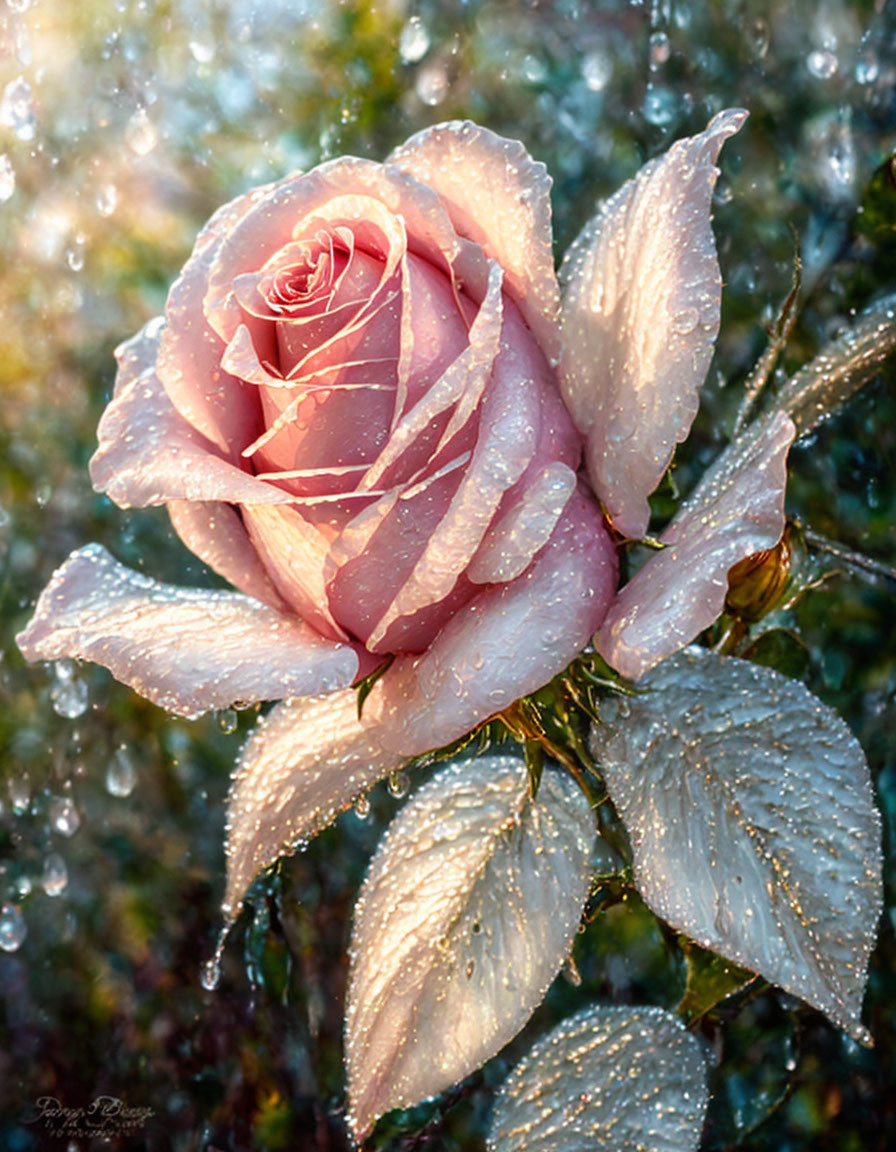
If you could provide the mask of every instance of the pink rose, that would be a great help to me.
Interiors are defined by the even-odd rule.
[[[91,658],[162,706],[187,715],[239,701],[285,700],[260,723],[243,756],[230,807],[234,829],[276,812],[270,836],[233,844],[229,903],[237,905],[247,880],[292,840],[315,832],[365,787],[413,756],[450,742],[559,673],[598,630],[599,650],[622,671],[635,677],[698,634],[721,610],[728,567],[780,537],[785,454],[794,430],[785,415],[772,421],[696,495],[668,530],[668,545],[616,596],[616,548],[599,504],[622,535],[640,537],[648,525],[647,499],[691,425],[718,329],[720,278],[709,220],[715,156],[745,115],[730,111],[644,168],[587,227],[563,264],[563,305],[553,263],[548,174],[521,146],[468,123],[437,126],[412,138],[383,164],[345,157],[238,197],[211,218],[169,297],[164,315],[121,348],[115,394],[101,422],[91,478],[122,507],[165,503],[182,541],[240,592],[176,590],[125,570],[98,546],[80,550],[55,574],[19,644],[28,659]],[[358,717],[353,683],[393,657]]]

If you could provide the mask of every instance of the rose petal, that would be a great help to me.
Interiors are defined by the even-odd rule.
[[[175,500],[280,503],[290,500],[288,494],[251,476],[227,460],[177,412],[151,365],[157,342],[146,337],[146,329],[116,350],[120,365],[115,395],[102,416],[98,429],[99,446],[90,462],[90,473],[95,490],[107,493],[120,507],[156,505]]]
[[[261,871],[325,827],[362,792],[403,763],[405,758],[383,749],[377,724],[370,721],[365,707],[363,722],[357,718],[357,692],[347,688],[321,697],[288,701],[275,707],[257,726],[243,752],[230,791],[227,826],[227,882],[223,911],[230,921],[238,916],[246,889]],[[381,689],[375,684],[372,695]]]
[[[295,507],[256,506],[243,508],[242,515],[252,544],[281,596],[302,618],[315,626],[322,634],[338,640],[347,640],[347,634],[336,621],[328,606],[324,578],[329,548],[328,541],[322,532],[303,518]]]
[[[640,677],[660,661],[690,642],[721,613],[727,590],[728,569],[746,556],[775,546],[784,528],[784,496],[787,453],[795,434],[794,424],[781,412],[755,424],[718,459],[659,539],[668,546],[652,556],[614,600],[596,640],[596,647],[611,665],[632,680]]]
[[[713,165],[724,141],[739,129],[747,114],[734,109],[717,115],[703,134],[676,142],[665,155],[647,165],[610,200],[570,248],[560,274],[565,283],[561,388],[577,427],[587,437],[587,465],[592,484],[618,530],[634,539],[644,535],[649,521],[648,497],[664,474],[676,444],[685,438],[698,407],[698,391],[705,379],[719,325],[721,281],[710,222],[711,193],[719,171]]]
[[[250,539],[240,514],[230,504],[208,501],[173,501],[166,504],[172,525],[183,543],[206,564],[240,591],[280,611],[287,611],[287,605],[278,593],[267,574]]]
[[[167,325],[161,337],[156,369],[173,404],[186,421],[232,459],[260,431],[260,415],[256,392],[223,370],[221,364],[224,347],[205,320],[202,305],[209,268],[220,245],[240,218],[267,195],[270,185],[248,192],[218,210],[202,231],[191,255],[169,293],[165,311]]]
[[[521,577],[511,582],[486,588],[470,603],[457,612],[423,656],[398,658],[382,679],[382,693],[372,706],[381,724],[385,746],[410,757],[449,744],[526,693],[536,690],[561,671],[583,648],[605,613],[617,579],[616,551],[592,498],[580,488],[568,503],[548,543]]]
[[[559,352],[558,317],[560,297],[554,269],[550,197],[551,179],[543,163],[534,161],[522,145],[469,122],[453,122],[426,128],[390,154],[390,161],[439,193],[459,234],[474,241],[504,269],[506,290],[513,298],[547,358],[554,363]]]
[[[237,593],[191,590],[158,583],[121,566],[98,544],[78,550],[58,569],[39,599],[32,621],[16,640],[26,660],[54,660],[63,657],[87,659],[106,666],[116,678],[167,710],[190,716],[239,701],[250,702],[333,690],[350,684],[358,672],[358,659],[352,648],[327,641],[306,624]]]
[[[484,296],[488,267],[478,246],[458,237],[446,211],[435,192],[393,166],[347,156],[326,163],[304,175],[292,174],[270,188],[234,226],[216,253],[205,297],[206,316],[224,342],[229,342],[244,316],[231,290],[235,276],[263,266],[278,249],[291,240],[295,224],[339,196],[366,196],[379,200],[390,212],[403,218],[408,236],[409,249],[447,273],[453,271],[476,301]]]

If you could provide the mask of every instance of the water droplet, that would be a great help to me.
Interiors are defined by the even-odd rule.
[[[11,10],[18,13],[25,13],[30,8],[31,0],[6,0],[7,6]]]
[[[15,190],[16,180],[15,171],[9,158],[5,153],[0,156],[0,201],[5,201],[11,198]]]
[[[583,78],[588,89],[595,92],[603,91],[612,76],[613,66],[612,58],[609,53],[600,50],[596,50],[587,54],[582,61],[581,70]]]
[[[826,49],[812,51],[806,59],[807,68],[812,75],[819,79],[829,79],[835,75],[838,69],[838,59],[834,52]]]
[[[402,798],[408,793],[409,784],[407,776],[404,772],[397,770],[389,774],[388,781],[388,790],[391,795],[397,798]]]
[[[7,952],[16,952],[23,942],[27,934],[27,928],[19,906],[5,903],[0,910],[0,948]]]
[[[56,797],[49,806],[49,817],[51,825],[57,832],[66,837],[72,837],[81,825],[81,817],[71,797]]]
[[[60,895],[65,889],[68,883],[68,876],[66,864],[62,857],[57,853],[51,853],[45,860],[41,883],[47,895],[53,897]]]
[[[448,75],[445,67],[442,63],[435,61],[420,69],[415,82],[415,91],[422,102],[430,106],[434,106],[440,103],[446,96],[448,89]]]
[[[83,233],[78,233],[74,238],[73,242],[70,247],[66,250],[65,257],[68,267],[73,271],[77,272],[82,270],[84,266],[84,253],[85,237]]]
[[[145,109],[141,107],[132,115],[125,128],[125,141],[134,153],[140,156],[146,155],[156,147],[159,138],[157,128],[150,119]]]
[[[189,49],[191,54],[196,61],[201,64],[208,64],[214,59],[215,53],[215,47],[213,42],[209,40],[204,40],[194,39],[189,42]]]
[[[661,31],[656,31],[650,36],[649,43],[649,61],[651,69],[655,69],[664,64],[669,60],[671,52],[670,42],[666,33]]]
[[[672,90],[664,86],[648,84],[644,99],[642,111],[645,119],[649,123],[659,127],[665,126],[671,123],[674,117],[676,109],[676,96]]]
[[[354,802],[353,807],[353,811],[357,818],[361,820],[367,819],[371,811],[371,804],[369,798],[366,794],[361,794]]]
[[[222,732],[229,735],[236,731],[238,724],[238,716],[235,708],[227,708],[219,711],[217,715],[218,725]]]
[[[17,777],[11,777],[8,782],[8,790],[14,813],[20,815],[27,811],[30,801],[30,783],[27,773]]]
[[[21,76],[7,84],[0,105],[0,124],[10,127],[21,140],[32,140],[35,136],[36,122],[31,85]]]
[[[856,81],[861,85],[869,85],[874,83],[878,78],[880,72],[878,58],[875,52],[871,49],[866,49],[861,54],[856,64],[854,73]]]
[[[685,308],[672,317],[671,324],[672,329],[676,334],[683,335],[687,335],[695,330],[699,322],[699,315],[696,309],[692,308]]]
[[[399,41],[399,52],[402,62],[406,64],[416,63],[424,57],[431,44],[429,32],[418,16],[412,16],[402,28]]]
[[[18,879],[15,886],[16,890],[20,896],[24,897],[30,894],[33,888],[32,879],[26,875],[21,875]]]
[[[136,769],[129,753],[125,747],[121,747],[115,751],[107,768],[106,777],[106,788],[110,795],[121,798],[129,796],[136,784],[137,776]]]
[[[117,207],[118,199],[118,192],[114,183],[108,183],[103,185],[97,193],[96,202],[97,210],[101,216],[108,217],[112,215]]]
[[[202,967],[200,977],[200,981],[203,988],[207,991],[213,991],[217,988],[220,978],[220,961],[217,953],[213,958],[207,961]]]
[[[70,719],[76,718],[84,714],[88,707],[88,691],[87,684],[77,676],[74,663],[68,659],[54,662],[53,671],[55,682],[51,688],[50,696],[53,708],[58,715]]]

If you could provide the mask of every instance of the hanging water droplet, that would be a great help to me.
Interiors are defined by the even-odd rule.
[[[369,798],[366,794],[361,794],[354,802],[353,806],[353,811],[356,817],[361,820],[365,820],[369,817],[371,810],[371,804]]]
[[[661,31],[656,31],[649,37],[649,58],[650,68],[653,70],[666,63],[670,59],[671,49],[669,39],[666,33]]]
[[[134,153],[140,156],[146,155],[156,147],[159,138],[157,128],[150,119],[145,109],[140,107],[131,117],[125,129],[125,141]]]
[[[217,988],[220,978],[220,963],[217,954],[213,958],[207,961],[202,967],[200,977],[200,981],[203,988],[207,991],[213,991]]]
[[[72,837],[81,825],[81,816],[70,796],[56,797],[49,806],[49,817],[51,825],[55,831],[66,837]]]
[[[399,39],[399,52],[402,62],[406,64],[416,63],[423,58],[429,49],[431,42],[429,32],[418,16],[412,16],[403,27]]]
[[[7,84],[0,102],[0,124],[9,127],[22,140],[32,140],[35,136],[36,122],[31,85],[21,76]]]
[[[55,682],[51,688],[50,696],[53,708],[58,715],[70,719],[76,718],[84,714],[88,707],[88,691],[87,684],[77,676],[74,663],[68,659],[54,662],[53,671]]]
[[[235,708],[227,708],[219,711],[217,715],[218,725],[222,732],[229,735],[236,731],[238,724],[238,716]]]
[[[27,928],[19,906],[9,904],[3,904],[0,914],[0,948],[7,952],[16,952],[26,938]]]
[[[596,92],[603,91],[612,76],[613,66],[612,58],[609,53],[600,50],[596,50],[587,54],[582,61],[581,70],[583,78],[588,89]]]
[[[30,782],[26,773],[20,776],[11,777],[8,782],[8,790],[14,813],[20,815],[27,811],[30,801]]]
[[[448,89],[448,75],[445,66],[437,60],[420,69],[415,82],[415,91],[422,102],[430,106],[434,106],[440,103],[446,96]]]
[[[15,190],[16,180],[15,171],[9,158],[5,153],[0,156],[0,202],[3,202],[11,198]]]
[[[668,125],[674,118],[676,107],[676,96],[672,90],[664,86],[648,84],[643,103],[643,116],[649,123],[659,127]]]
[[[877,55],[873,49],[865,49],[861,53],[854,70],[855,80],[861,85],[869,85],[875,83],[880,73],[879,63]]]
[[[60,895],[66,888],[68,881],[67,867],[63,858],[57,853],[52,853],[45,859],[41,883],[47,895],[53,897]]]
[[[189,42],[189,49],[191,54],[196,61],[201,64],[208,64],[214,59],[215,53],[215,45],[210,39],[206,40],[194,39]]]
[[[137,777],[136,769],[130,755],[126,748],[123,746],[116,750],[107,768],[106,777],[106,788],[110,795],[121,798],[128,797],[136,785]]]
[[[108,217],[112,215],[117,207],[118,199],[118,192],[115,184],[110,182],[105,184],[99,189],[96,199],[96,205],[98,213],[104,217]]]
[[[409,784],[407,776],[404,772],[398,770],[390,773],[388,779],[388,790],[391,795],[397,798],[402,798],[408,793]]]
[[[834,76],[838,69],[839,62],[835,52],[826,49],[811,51],[806,60],[806,64],[809,71],[815,78],[826,80]]]

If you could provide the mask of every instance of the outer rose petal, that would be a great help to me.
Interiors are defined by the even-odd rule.
[[[617,580],[615,548],[592,499],[580,488],[570,499],[548,543],[518,580],[487,588],[457,612],[422,657],[399,657],[382,678],[382,693],[364,706],[382,724],[384,747],[410,757],[450,743],[524,694],[534,691],[560,672],[575,657],[603,618]]]
[[[156,505],[175,500],[262,503],[284,503],[290,500],[289,494],[256,478],[228,461],[176,411],[153,369],[158,337],[150,328],[158,322],[153,321],[116,351],[120,367],[113,398],[103,414],[98,429],[99,446],[89,465],[94,489],[106,493],[121,507]]]
[[[252,544],[242,518],[232,506],[221,502],[199,501],[171,501],[167,506],[172,525],[184,544],[201,560],[240,591],[280,611],[289,610],[269,578]]]
[[[240,701],[251,702],[326,691],[349,685],[357,674],[359,660],[351,647],[327,641],[306,624],[240,594],[184,589],[161,584],[121,566],[99,545],[91,545],[72,554],[55,574],[39,600],[32,621],[16,640],[26,660],[53,660],[63,657],[84,658],[106,666],[117,679],[164,708],[190,717]]]
[[[747,113],[735,109],[716,116],[703,134],[676,142],[665,155],[649,163],[607,202],[602,212],[586,227],[567,254],[560,276],[565,280],[561,389],[577,427],[587,438],[587,467],[592,484],[618,530],[634,539],[644,535],[649,519],[648,497],[664,474],[676,444],[685,439],[698,407],[698,391],[705,378],[719,326],[721,281],[710,222],[710,196],[719,171],[713,166],[723,142],[743,125]]]
[[[682,648],[713,622],[722,611],[727,590],[727,573],[733,565],[748,555],[775,546],[784,528],[784,496],[787,454],[795,434],[794,424],[781,412],[756,423],[718,459],[659,539],[669,547],[653,555],[615,599],[596,638],[596,647],[611,665],[630,679],[638,679],[661,660]]]
[[[382,748],[380,727],[366,706],[361,722],[357,717],[358,699],[356,691],[347,689],[324,696],[288,701],[277,706],[257,725],[244,750],[230,790],[227,826],[227,883],[223,910],[230,920],[238,916],[245,891],[260,872],[326,826],[363,791],[403,763],[405,758]],[[375,684],[371,698],[382,690]]]
[[[424,129],[390,154],[390,161],[436,191],[447,208],[458,234],[477,242],[504,269],[505,285],[549,361],[555,364],[559,353],[558,313],[560,300],[553,259],[550,190],[552,182],[543,163],[534,161],[520,142],[501,137],[470,122],[452,122]]]

